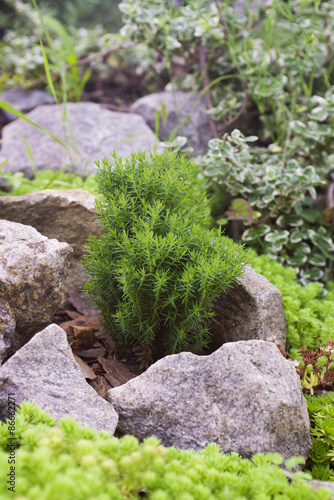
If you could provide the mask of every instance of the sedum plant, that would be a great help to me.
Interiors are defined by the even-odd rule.
[[[312,442],[312,447],[307,464],[307,468],[309,468],[314,478],[323,481],[334,481],[334,466],[333,462],[334,456],[334,393],[332,392],[319,396],[305,395],[310,418]]]
[[[206,226],[209,221],[209,203],[196,178],[197,170],[194,165],[185,159],[169,152],[163,155],[153,154],[148,157],[143,153],[133,154],[125,161],[114,154],[98,163],[97,190],[100,196],[95,204],[105,230],[100,238],[91,237],[86,247],[86,255],[82,263],[91,277],[85,288],[101,312],[103,329],[116,340],[120,352],[131,346],[140,351],[142,363],[146,366],[152,361],[164,355],[186,349],[196,352],[206,346],[209,336],[206,322],[212,315],[211,305],[214,298],[228,289],[243,272],[245,257],[242,252],[242,248],[216,230],[209,230]]]
[[[8,490],[7,475],[10,470],[8,462],[8,443],[13,440],[9,430],[8,421],[0,424],[0,499],[18,498],[29,500],[133,500],[143,498],[150,500],[221,500],[225,499],[252,500],[331,500],[331,491],[323,488],[316,490],[306,481],[312,476],[303,472],[294,473],[290,481],[280,466],[283,462],[283,457],[276,453],[254,455],[251,461],[241,457],[236,453],[222,453],[217,445],[212,443],[199,452],[162,446],[156,437],[148,437],[141,443],[133,436],[128,435],[119,439],[104,432],[81,426],[71,418],[64,418],[58,422],[43,410],[28,402],[23,402],[15,416],[16,427],[15,436],[17,445],[16,454],[16,480],[15,494]],[[285,462],[284,466],[289,469],[301,461],[294,457]]]
[[[300,359],[297,371],[301,379],[303,389],[309,390],[312,395],[314,394],[314,387],[320,386],[327,389],[332,389],[334,382],[334,351],[333,347],[334,343],[332,340],[329,340],[327,346],[321,346],[317,349],[313,351],[308,351],[305,349],[299,349]]]
[[[263,275],[281,291],[283,306],[287,324],[286,341],[286,345],[291,357],[301,361],[301,356],[298,352],[299,349],[314,350],[327,345],[329,340],[333,337],[334,325],[334,310],[333,306],[334,296],[334,282],[327,283],[326,288],[322,289],[321,284],[313,282],[304,286],[297,282],[297,278],[295,270],[291,267],[282,265],[278,262],[273,260],[266,255],[256,256],[254,250],[248,250],[252,265],[255,271]]]

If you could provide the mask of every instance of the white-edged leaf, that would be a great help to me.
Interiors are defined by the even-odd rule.
[[[320,106],[317,107],[312,109],[311,113],[309,115],[310,118],[317,121],[321,122],[325,121],[328,117],[329,114],[327,110]]]
[[[326,261],[325,257],[321,254],[313,254],[308,258],[308,262],[313,265],[318,266],[324,266],[326,265]]]
[[[287,242],[289,237],[289,231],[285,230],[280,230],[282,231],[274,231],[266,234],[264,238],[267,242],[274,244],[283,244]]]
[[[287,259],[287,264],[291,266],[299,266],[304,264],[307,260],[307,256],[304,254],[295,253],[295,254]]]

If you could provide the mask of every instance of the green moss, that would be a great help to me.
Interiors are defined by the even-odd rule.
[[[18,445],[15,460],[16,490],[14,495],[8,488],[5,477],[9,470],[7,445],[9,436],[7,423],[0,425],[0,500],[15,498],[22,500],[127,500],[143,498],[150,500],[273,500],[277,499],[314,500],[330,500],[330,492],[313,490],[304,480],[305,474],[297,473],[290,484],[279,465],[283,460],[277,454],[255,455],[252,461],[242,458],[235,453],[223,455],[216,444],[209,444],[204,450],[197,452],[163,447],[155,437],[148,438],[141,444],[133,436],[126,436],[120,439],[88,428],[83,428],[73,420],[66,418],[57,423],[48,414],[25,401],[16,415],[16,433]]]
[[[326,289],[327,294],[323,296],[323,287],[318,283],[311,283],[305,286],[302,285],[297,282],[296,274],[293,268],[282,265],[265,255],[257,256],[253,250],[249,250],[251,263],[255,271],[263,275],[281,291],[284,311],[287,323],[287,340],[286,342],[288,350],[303,348],[310,349],[314,349],[320,346],[327,345],[328,340],[332,339],[334,328],[334,283],[328,282]]]

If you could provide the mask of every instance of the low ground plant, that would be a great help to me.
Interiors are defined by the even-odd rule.
[[[297,350],[303,348],[309,351],[327,345],[328,341],[332,339],[334,328],[334,282],[329,282],[324,290],[319,283],[311,283],[305,286],[298,283],[296,272],[292,267],[284,266],[265,255],[257,256],[254,251],[249,251],[249,256],[255,271],[263,275],[281,291],[283,303],[283,307],[287,324],[287,337],[286,341],[287,349],[291,355],[299,359]]]
[[[334,481],[334,392],[318,396],[305,395],[306,399],[311,423],[312,447],[307,464],[307,468],[311,471],[313,477],[319,480],[326,481]]]
[[[200,452],[163,447],[155,437],[146,438],[142,444],[131,435],[119,439],[89,428],[84,428],[70,418],[65,418],[58,422],[48,414],[29,402],[24,402],[16,414],[16,462],[15,466],[16,482],[15,495],[26,500],[91,500],[133,500],[144,497],[150,500],[213,500],[233,498],[243,500],[271,500],[283,498],[294,500],[330,500],[331,492],[325,489],[314,490],[304,479],[311,479],[311,475],[299,471],[289,480],[280,466],[284,459],[278,454],[256,454],[251,460],[243,459],[236,453],[222,454],[217,444],[210,444]],[[0,423],[0,499],[4,500],[14,496],[5,480],[8,469],[8,442],[12,437],[8,428],[8,422]],[[293,467],[300,460],[293,458],[285,462],[285,468]]]
[[[334,354],[333,341],[329,340],[327,346],[321,346],[317,349],[310,351],[303,349],[298,349],[299,358],[298,360],[297,371],[301,379],[303,389],[308,389],[313,396],[315,387],[319,387],[327,389],[334,389]]]
[[[97,164],[99,171],[97,178],[98,199],[96,203],[98,213],[105,230],[100,238],[91,237],[86,247],[86,254],[83,264],[91,278],[85,287],[102,314],[104,330],[116,340],[121,351],[132,346],[140,350],[142,362],[146,367],[153,359],[185,349],[197,352],[207,345],[209,334],[206,322],[212,315],[212,300],[228,289],[242,273],[246,260],[241,247],[215,229],[210,231],[206,226],[209,220],[209,201],[196,180],[197,168],[183,157],[168,152],[163,155],[132,154],[128,159],[122,160],[115,153]]]
[[[17,172],[13,173],[0,171],[0,177],[2,181],[0,188],[0,196],[21,196],[36,191],[48,189],[83,189],[89,191],[94,195],[96,191],[94,177],[94,173],[85,178],[75,174],[50,170],[46,169],[47,170],[37,170],[32,180],[24,176],[23,172]]]

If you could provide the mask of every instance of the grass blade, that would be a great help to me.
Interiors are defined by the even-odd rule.
[[[33,155],[30,148],[25,136],[23,132],[20,129],[20,133],[26,148],[27,153],[31,166],[34,175],[35,175],[37,170],[37,167],[33,157]]]
[[[2,100],[0,100],[0,108],[1,108],[11,113],[17,117],[20,118],[29,123],[42,132],[48,135],[68,151],[69,149],[67,145],[60,139],[43,127],[27,117],[24,113],[16,109],[12,106],[6,102]]]

